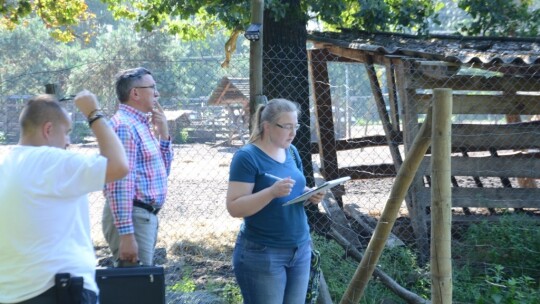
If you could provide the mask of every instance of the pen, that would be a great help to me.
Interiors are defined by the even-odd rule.
[[[274,179],[278,181],[282,180],[282,178],[278,177],[268,173],[263,174],[267,177]]]

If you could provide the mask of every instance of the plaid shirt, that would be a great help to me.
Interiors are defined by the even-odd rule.
[[[121,235],[134,233],[132,218],[133,201],[135,198],[160,209],[165,201],[167,189],[167,178],[170,172],[173,153],[170,141],[158,141],[154,135],[150,122],[146,114],[124,104],[120,104],[118,111],[111,119],[110,123],[125,148],[130,170],[128,175],[122,179],[106,184],[104,190],[104,194],[110,205],[116,227]]]

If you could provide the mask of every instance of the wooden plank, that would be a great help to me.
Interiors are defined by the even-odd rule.
[[[359,236],[351,226],[343,210],[343,202],[337,200],[333,191],[331,191],[325,195],[325,198],[321,202],[321,204],[329,218],[333,219],[332,220],[332,225],[331,229],[335,229],[341,235],[355,248],[364,248],[364,245],[360,242]],[[316,177],[316,184],[319,185],[325,181]],[[323,227],[324,230],[327,227]]]
[[[470,176],[493,177],[519,177],[540,178],[540,158],[534,158],[529,155],[520,154],[519,155],[492,157],[451,157],[451,175],[456,176]],[[431,156],[426,156],[423,160],[419,168],[419,173],[423,175],[431,175]]]
[[[355,63],[361,63],[356,60],[349,57],[346,57],[335,54],[330,51],[326,57],[325,58],[326,61],[329,62],[336,62]]]
[[[452,188],[452,207],[474,207],[497,208],[540,208],[540,188]],[[418,190],[418,200],[427,206],[431,206],[431,188],[425,188]]]
[[[390,116],[392,128],[394,133],[400,133],[400,120],[399,111],[396,82],[395,79],[395,72],[394,65],[393,61],[389,58],[385,58],[385,67],[386,71],[387,87],[389,100]]]
[[[376,135],[374,136],[369,136],[358,138],[346,139],[336,140],[336,147],[339,152],[340,151],[358,149],[369,147],[386,146],[388,145],[385,135]]]
[[[366,52],[364,51],[346,48],[342,48],[337,46],[331,45],[324,45],[324,46],[328,51],[328,52],[333,54],[339,57],[349,58],[350,59],[357,62],[362,63],[366,61]]]
[[[498,77],[471,76],[465,75],[458,75],[450,77],[446,77],[437,79],[428,77],[418,72],[413,74],[412,74],[410,79],[409,88],[418,89],[445,88],[450,88],[454,90],[481,91],[511,91],[509,90],[535,92],[540,91],[540,79],[535,77],[524,78],[508,76]]]
[[[336,140],[336,150],[339,151],[352,150],[365,148],[370,147],[387,146],[387,141],[385,135],[375,135],[373,136],[369,136],[357,138],[345,139]],[[311,154],[318,154],[319,148],[319,142],[311,142]],[[403,142],[401,131],[394,140],[398,144],[402,144]]]
[[[366,69],[370,83],[372,94],[375,100],[380,120],[381,120],[393,161],[397,169],[402,163],[402,157],[398,145],[394,140],[397,136],[394,131],[396,128],[393,127],[390,119],[389,114],[386,109],[386,104],[382,92],[380,85],[374,66],[372,56],[367,57]]]
[[[452,124],[452,152],[460,152],[464,150],[469,152],[482,151],[487,151],[491,148],[498,150],[509,150],[536,149],[540,148],[540,121],[519,123],[499,125],[473,124]],[[517,135],[520,140],[515,140]]]
[[[314,96],[314,103],[316,122],[316,128],[318,133],[319,143],[319,152],[321,163],[320,173],[325,180],[332,180],[338,178],[338,163],[334,133],[335,127],[333,121],[332,105],[330,84],[327,63],[328,50],[324,49],[308,51],[309,61],[311,68],[312,91]],[[337,196],[338,203],[341,203],[341,198]]]
[[[452,147],[459,147],[470,148],[473,150],[489,150],[489,148],[494,148],[498,150],[527,149],[540,148],[540,123],[516,123],[518,124],[495,125],[467,124],[454,124],[452,127]]]
[[[487,222],[494,223],[498,222],[508,216],[505,214],[492,214],[488,215],[474,214],[469,215],[453,214],[452,218],[452,222],[455,224],[459,223],[462,224],[482,222]],[[539,225],[540,217],[536,216],[532,216],[527,218],[527,220],[533,221]],[[428,220],[428,226],[431,222],[431,219]]]
[[[397,91],[399,99],[403,108],[403,120],[402,125],[405,154],[406,156],[420,128],[418,124],[417,104],[414,99],[415,89],[410,87],[410,79],[413,60],[393,58],[395,72],[395,76],[397,84]],[[416,189],[423,186],[422,175],[416,174],[405,198],[407,209],[411,218],[411,222],[415,236],[415,241],[418,251],[420,252],[419,263],[423,266],[429,259],[429,254],[430,249],[425,210],[418,201],[416,194]]]
[[[228,81],[217,99],[216,100],[215,104],[217,105],[221,104],[221,99],[222,101],[223,95],[224,97],[229,88],[232,82]]]
[[[376,165],[363,165],[348,167],[343,167],[338,169],[339,176],[350,176],[353,180],[360,179],[385,178],[388,177],[395,177],[397,173],[394,164],[380,164]]]
[[[344,204],[344,209],[345,213],[354,219],[362,229],[360,233],[368,239],[372,236],[375,228],[378,222],[370,216],[359,211],[357,204]],[[390,231],[385,247],[388,248],[392,248],[398,246],[405,246],[404,242],[391,232]]]
[[[533,115],[540,113],[540,95],[511,95],[507,94],[489,95],[473,95],[453,94],[453,114],[510,114]],[[418,103],[418,114],[425,114],[433,98],[431,94],[416,94],[415,99]]]

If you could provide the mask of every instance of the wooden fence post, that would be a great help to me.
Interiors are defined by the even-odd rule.
[[[437,89],[433,89],[433,114],[431,170],[432,181],[431,192],[431,277],[432,285],[431,289],[432,297],[432,303],[438,304],[452,304],[452,274],[451,251],[452,200],[451,189],[451,159],[450,161],[451,145],[452,89]]]
[[[58,85],[56,84],[45,84],[45,94],[49,94],[56,95],[58,94]]]
[[[393,186],[390,195],[363,257],[346,291],[341,300],[340,304],[357,304],[361,298],[370,278],[373,273],[384,248],[389,235],[397,217],[400,208],[403,201],[419,167],[431,142],[431,129],[432,118],[431,106],[427,113],[426,118],[414,140],[405,160],[399,169]]]

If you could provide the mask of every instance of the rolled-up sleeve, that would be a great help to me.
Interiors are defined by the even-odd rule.
[[[125,125],[121,125],[117,127],[116,132],[125,149],[130,169],[128,175],[122,179],[106,184],[105,189],[105,195],[109,203],[113,215],[114,223],[117,228],[120,235],[134,233],[134,229],[132,219],[133,199],[135,196],[136,167],[137,147],[134,135],[129,127]]]
[[[165,140],[160,140],[160,149],[163,161],[166,169],[167,175],[168,176],[170,175],[171,167],[172,162],[174,155],[171,142],[170,140],[164,141]]]

